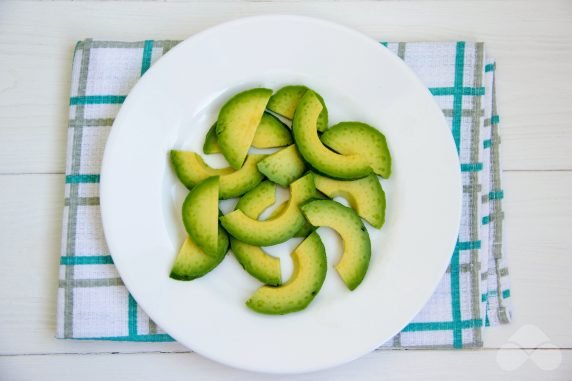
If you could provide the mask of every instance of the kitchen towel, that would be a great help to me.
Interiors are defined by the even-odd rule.
[[[460,157],[463,188],[463,210],[459,236],[448,268],[431,299],[410,324],[380,348],[468,348],[483,346],[484,327],[508,322],[512,319],[508,270],[503,244],[503,219],[500,157],[499,117],[496,109],[495,90],[495,62],[486,55],[483,43],[459,42],[383,43],[379,49],[387,48],[405,61],[427,86],[442,110],[450,127]],[[99,175],[104,146],[115,116],[131,88],[150,66],[179,42],[149,40],[138,42],[98,41],[88,39],[78,43],[73,57],[65,185],[65,196],[57,312],[57,338],[131,341],[173,341],[170,337],[148,317],[129,294],[115,268],[104,238],[99,209]]]

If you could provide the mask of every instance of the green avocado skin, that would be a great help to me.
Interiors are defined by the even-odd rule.
[[[251,309],[259,313],[274,315],[281,315],[300,311],[306,308],[314,299],[320,290],[326,277],[327,269],[327,260],[325,248],[318,234],[313,232],[297,247],[291,255],[293,260],[294,268],[293,274],[289,281],[283,285],[278,287],[262,286],[247,300],[246,305]]]

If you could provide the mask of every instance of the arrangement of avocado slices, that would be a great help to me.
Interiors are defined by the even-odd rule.
[[[276,92],[265,88],[253,88],[234,95],[222,107],[216,121],[207,132],[203,147],[204,154],[222,154],[230,166],[225,168],[211,168],[196,151],[170,150],[170,160],[176,176],[189,191],[182,206],[182,219],[187,235],[175,259],[169,277],[179,281],[190,281],[205,276],[223,261],[229,248],[245,271],[263,284],[246,302],[246,306],[256,313],[280,315],[304,310],[316,297],[324,282],[327,271],[326,251],[317,230],[322,226],[331,228],[341,236],[344,248],[343,255],[335,267],[341,279],[349,290],[355,290],[365,279],[372,255],[370,237],[362,219],[379,230],[385,222],[386,197],[378,176],[387,179],[391,174],[391,156],[385,136],[375,128],[362,122],[342,122],[328,128],[328,112],[325,101],[318,93],[303,85],[284,86]],[[294,237],[305,238],[291,254],[294,270],[290,278],[283,284],[280,259],[267,253],[264,248],[287,241]],[[261,218],[265,210],[275,204],[277,186],[289,188],[290,197],[271,212],[268,218]],[[219,200],[239,198],[234,210],[224,215],[219,210]],[[279,149],[269,154],[254,153],[251,149]],[[346,198],[350,208],[335,201],[336,197]],[[291,121],[291,127],[281,121],[280,117]]]

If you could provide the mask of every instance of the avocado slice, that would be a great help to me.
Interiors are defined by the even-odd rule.
[[[261,247],[248,244],[231,237],[230,242],[232,251],[239,262],[246,272],[263,283],[268,285],[277,286],[282,283],[282,279],[280,263],[280,259],[267,254]]]
[[[257,128],[252,144],[253,147],[261,149],[270,148],[283,147],[292,144],[293,140],[289,128],[277,118],[269,113],[265,112]]]
[[[221,152],[216,135],[216,121],[210,128],[207,133],[205,139],[205,141],[203,147],[203,152],[206,154],[210,154],[219,153]]]
[[[217,256],[213,256],[207,255],[203,250],[199,248],[193,240],[188,235],[185,240],[176,258],[170,273],[171,278],[176,280],[189,281],[204,276],[216,267],[224,258],[228,250],[229,244],[229,240],[228,235],[219,224],[218,231]]]
[[[294,236],[295,237],[300,237],[305,238],[317,228],[313,226],[306,220],[304,224]],[[269,219],[272,219],[284,211],[288,204],[288,201],[284,201],[284,202],[277,206],[275,210],[270,214]],[[326,197],[320,192],[318,190],[309,198],[314,199],[326,199]],[[314,176],[318,176],[315,173]]]
[[[279,285],[282,281],[280,259],[267,254],[261,247],[248,244],[231,237],[231,248],[237,260],[248,273],[265,284],[274,285]],[[276,185],[269,181],[264,181],[255,188],[243,196],[237,204],[236,209],[240,210],[247,216],[256,220],[264,210],[275,202],[276,190]]]
[[[272,95],[267,105],[267,109],[290,120],[292,119],[296,108],[300,100],[308,89],[306,86],[292,85],[283,87]]]
[[[257,165],[259,171],[267,177],[267,178],[280,185],[286,187],[293,181],[301,177],[307,170],[306,165],[295,145],[293,144],[274,153],[261,160]]]
[[[313,168],[322,173],[335,178],[346,179],[354,179],[367,176],[372,171],[366,158],[360,154],[342,155],[332,151],[321,143],[316,127],[316,123],[320,113],[323,108],[321,104],[313,91],[308,90],[300,101],[296,110],[292,124],[294,139],[302,156]]]
[[[267,105],[267,109],[290,120],[293,119],[297,105],[308,89],[307,87],[295,85],[293,86],[286,86],[277,91],[270,99]],[[315,93],[322,104],[323,108],[318,118],[317,125],[318,131],[323,132],[328,128],[328,112],[324,100],[319,94]]]
[[[257,128],[252,144],[253,147],[261,149],[270,148],[283,147],[292,144],[293,140],[290,131],[287,126],[271,114],[265,112]],[[207,133],[203,147],[203,152],[206,154],[212,154],[221,152],[216,135],[216,123],[211,127]]]
[[[308,221],[305,221],[303,226],[295,233],[294,237],[299,237],[306,238],[310,233],[316,229],[315,227],[311,225]],[[269,219],[271,219],[275,217],[284,211],[288,204],[288,201],[285,201],[282,203],[270,214]]]
[[[220,176],[220,198],[223,199],[238,197],[250,190],[260,183],[264,177],[257,169],[257,163],[267,155],[260,154],[252,154],[248,155],[244,164],[238,171],[230,167],[219,169],[212,168],[206,164],[200,155],[191,151],[187,151],[171,150],[170,157],[176,174],[179,179],[188,189],[192,189],[195,185],[207,178],[213,176]]]
[[[253,310],[259,313],[277,315],[291,313],[305,309],[313,300],[323,285],[326,276],[327,268],[327,260],[324,246],[318,234],[314,232],[307,237],[291,254],[294,267],[294,271],[292,276],[288,282],[283,285],[278,287],[264,286],[260,288],[247,300],[246,305]]]
[[[276,184],[266,180],[261,183],[241,197],[236,205],[236,209],[242,210],[248,217],[256,219],[263,213],[265,209],[274,204],[276,199]]]
[[[208,178],[195,186],[188,194],[183,204],[182,211],[183,222],[185,229],[195,244],[207,254],[215,258],[218,253],[218,211],[219,189],[219,176],[214,176]]]
[[[247,216],[242,210],[236,210],[220,218],[223,227],[235,238],[246,243],[257,246],[270,246],[284,242],[294,236],[304,224],[305,220],[299,208],[300,204],[313,198],[316,194],[313,175],[311,172],[290,184],[290,198],[286,207],[280,214],[273,218],[261,221]]]
[[[327,130],[321,137],[322,142],[327,146],[337,152],[344,155],[360,154],[367,158],[370,166],[376,174],[388,179],[391,174],[391,157],[385,136],[377,129],[367,124],[359,122],[341,122]]]
[[[346,207],[336,201],[326,200],[316,200],[307,203],[301,206],[302,211],[310,223],[315,226],[326,226],[332,228],[342,237],[344,250],[341,258],[335,268],[343,281],[350,290],[357,288],[364,278],[367,271],[371,255],[371,245],[369,235],[359,216],[355,213],[353,209]]]
[[[315,180],[316,188],[331,198],[340,196],[345,198],[360,217],[364,218],[368,222],[375,228],[381,228],[385,220],[386,197],[381,185],[376,175],[372,174],[362,179],[345,181],[332,179],[327,177],[316,175]]]
[[[232,168],[237,169],[241,168],[251,145],[269,99],[272,94],[272,90],[261,88],[254,88],[237,94],[230,99],[220,110],[216,127],[216,132],[218,143],[223,154]]]

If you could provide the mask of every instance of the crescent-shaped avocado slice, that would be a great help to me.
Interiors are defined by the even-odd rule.
[[[286,207],[280,214],[273,218],[261,221],[247,216],[242,210],[236,210],[220,218],[222,225],[232,236],[241,241],[257,246],[270,246],[284,242],[294,236],[304,224],[305,220],[300,210],[299,205],[315,197],[317,192],[315,188],[313,174],[309,173],[294,182],[290,185],[290,198]]]
[[[293,181],[301,177],[307,170],[306,164],[297,149],[295,145],[291,145],[268,156],[259,162],[257,165],[259,171],[272,181],[282,186],[286,187]]]
[[[267,254],[261,247],[252,245],[231,237],[231,248],[237,260],[248,273],[263,283],[276,286],[282,283],[280,259]],[[269,181],[264,181],[255,188],[243,196],[237,204],[236,209],[240,210],[250,218],[257,219],[264,210],[275,203],[276,193],[276,185]]]
[[[292,120],[297,106],[300,101],[308,89],[306,86],[292,85],[294,86],[285,86],[272,95],[267,105],[267,109],[287,119]],[[314,92],[323,106],[317,121],[317,129],[321,132],[325,131],[328,127],[328,112],[324,100],[318,93]]]
[[[327,260],[324,246],[318,234],[314,232],[307,237],[294,251],[291,255],[294,267],[293,275],[288,282],[279,287],[263,286],[256,291],[247,301],[246,305],[253,310],[260,313],[276,315],[291,313],[305,309],[313,300],[323,285],[326,276],[327,268]]]
[[[230,242],[232,251],[239,262],[246,272],[263,283],[274,286],[280,285],[282,283],[282,279],[280,263],[280,259],[267,254],[261,247],[248,244],[231,237]]]
[[[289,128],[277,118],[270,114],[265,112],[257,128],[252,144],[253,147],[261,149],[270,148],[283,147],[292,144],[293,140]]]
[[[304,159],[314,168],[319,172],[335,178],[346,179],[355,179],[367,176],[372,171],[366,158],[359,154],[346,155],[342,155],[330,150],[320,140],[316,126],[318,117],[323,107],[313,91],[308,90],[302,98],[297,106],[292,125],[294,139],[298,149]]]
[[[327,177],[316,175],[315,180],[316,188],[331,198],[340,196],[345,198],[360,217],[364,218],[368,222],[374,227],[380,229],[384,223],[385,219],[386,197],[382,187],[376,175],[372,174],[362,179],[345,181],[333,179]]]
[[[262,117],[255,134],[252,144],[253,147],[260,149],[282,147],[292,144],[293,140],[290,131],[287,126],[274,116],[265,112]],[[203,152],[206,154],[212,154],[221,152],[216,135],[216,123],[208,130],[203,147]]]
[[[218,211],[219,189],[219,176],[213,176],[208,178],[194,187],[187,196],[183,204],[182,211],[183,223],[186,231],[196,245],[200,248],[207,254],[213,257],[217,257],[218,251]]]
[[[275,203],[276,199],[276,184],[266,180],[259,184],[253,189],[248,192],[241,197],[236,205],[235,209],[242,210],[248,217],[257,219],[266,209]]]
[[[230,99],[220,110],[216,126],[216,133],[219,146],[222,153],[232,168],[237,169],[241,168],[249,150],[269,99],[272,94],[272,90],[261,88],[254,88],[237,94]]]
[[[306,220],[304,224],[293,237],[298,237],[305,238],[317,228],[313,226]],[[270,214],[269,219],[272,219],[284,211],[288,204],[288,201],[284,201],[274,209],[274,211]],[[310,199],[325,199],[328,198],[318,191],[316,191],[314,195]],[[317,174],[314,174],[314,178],[316,178]]]
[[[179,179],[188,189],[192,189],[197,184],[209,177],[216,176],[220,176],[220,199],[226,199],[239,197],[256,186],[263,180],[264,176],[257,170],[257,163],[267,155],[259,154],[252,154],[248,155],[244,164],[238,171],[230,167],[218,169],[213,168],[206,164],[200,155],[191,151],[171,150],[170,157],[176,174]]]
[[[371,247],[370,238],[366,229],[360,217],[355,213],[353,209],[346,207],[336,201],[326,200],[315,200],[307,203],[301,206],[302,211],[310,223],[315,226],[325,226],[333,229],[340,235],[343,241],[343,254],[340,260],[336,266],[336,269],[343,281],[350,290],[357,288],[364,278],[368,268],[371,255]]]
[[[219,225],[218,233],[217,256],[212,256],[207,254],[200,248],[196,244],[188,235],[176,258],[170,273],[170,277],[177,280],[188,281],[204,276],[220,264],[224,258],[228,250],[229,244],[228,234]]]
[[[207,133],[205,139],[205,141],[203,145],[203,152],[206,154],[210,154],[219,153],[221,152],[216,135],[216,121],[210,128]]]
[[[344,155],[360,154],[367,158],[370,166],[376,174],[388,179],[391,174],[391,157],[385,136],[375,128],[364,123],[358,122],[342,122],[328,129],[320,138],[325,145],[337,152]]]

